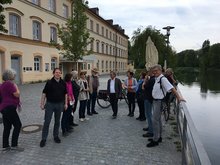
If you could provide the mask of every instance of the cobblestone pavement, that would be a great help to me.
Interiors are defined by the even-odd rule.
[[[113,120],[111,117],[112,113],[111,109],[102,109],[96,104],[96,109],[99,114],[91,116],[89,121],[81,122],[78,121],[78,114],[75,114],[76,121],[80,125],[74,128],[74,132],[65,138],[60,136],[62,141],[61,144],[54,143],[52,135],[53,121],[50,126],[50,132],[48,137],[46,146],[42,148],[39,147],[39,143],[41,139],[41,131],[26,134],[22,133],[20,134],[19,141],[20,146],[24,147],[26,151],[20,152],[11,151],[7,152],[0,151],[0,165],[97,165],[101,164],[108,165],[142,165],[146,164],[151,165],[176,165],[181,164],[181,152],[177,152],[174,142],[178,140],[178,137],[172,136],[173,132],[170,124],[165,123],[163,127],[164,131],[163,141],[159,146],[152,148],[147,148],[146,145],[148,143],[147,139],[142,137],[143,132],[141,128],[146,127],[146,123],[138,121],[134,118],[138,116],[138,110],[136,107],[135,117],[127,117],[128,109],[124,100],[119,102],[119,109],[118,118]],[[20,115],[23,127],[30,125],[43,125],[44,111],[41,111],[39,107],[41,94],[44,83],[39,83],[37,84],[28,84],[19,86],[21,93],[23,109]],[[101,87],[102,89],[106,88],[107,77],[105,77],[100,79],[102,83]],[[3,124],[0,124],[0,139],[2,143]]]

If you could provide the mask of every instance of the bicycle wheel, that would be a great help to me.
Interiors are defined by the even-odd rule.
[[[110,101],[108,96],[106,99],[97,98],[97,104],[102,108],[106,108],[110,107]]]

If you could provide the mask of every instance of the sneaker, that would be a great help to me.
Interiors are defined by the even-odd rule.
[[[87,115],[92,116],[94,114],[91,113],[87,113]]]
[[[143,131],[148,131],[149,130],[148,126],[147,128],[143,128]]]
[[[75,123],[74,122],[72,126],[74,126],[74,127],[79,125]]]
[[[150,143],[145,146],[148,147],[154,147],[158,145],[159,145],[159,143],[155,141],[151,141]]]
[[[89,118],[84,118],[84,120],[89,120]]]
[[[21,151],[24,151],[24,148],[16,146],[12,147],[11,146],[11,150],[23,152]]]
[[[112,119],[116,119],[118,117],[116,116],[112,116]]]
[[[40,147],[44,147],[46,144],[46,140],[41,140],[40,145]]]
[[[93,110],[92,114],[98,114],[98,112],[94,111]]]
[[[61,141],[59,137],[55,137],[54,139],[55,143],[61,143]]]
[[[160,143],[162,142],[162,137],[160,137],[157,142]],[[149,139],[147,140],[149,141],[153,141],[153,139],[151,138]]]
[[[144,134],[143,133],[143,137],[153,137],[153,133],[146,132],[148,133]]]
[[[68,132],[63,132],[62,135],[63,137],[67,137],[69,135]]]
[[[11,150],[11,149],[10,145],[9,147],[6,147],[1,150],[1,151],[6,152]]]
[[[83,122],[84,120],[84,118],[80,118],[79,121]]]

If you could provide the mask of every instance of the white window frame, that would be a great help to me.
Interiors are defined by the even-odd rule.
[[[57,28],[56,28],[52,26],[50,28],[50,41],[56,42],[57,44]]]
[[[21,36],[21,20],[20,16],[14,13],[10,13],[9,16],[9,34],[15,36]]]
[[[41,71],[41,57],[37,57],[39,56],[35,57],[34,58],[34,71]]]
[[[33,39],[35,40],[39,40],[40,42],[41,38],[41,23],[38,21],[34,20],[33,23]]]

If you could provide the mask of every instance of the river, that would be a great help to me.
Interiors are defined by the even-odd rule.
[[[184,73],[184,77],[181,77],[183,84],[178,85],[182,94],[186,100],[188,108],[197,130],[199,134],[201,140],[207,152],[212,164],[216,165],[220,164],[220,129],[219,131],[220,125],[220,107],[219,109],[220,101],[220,72],[214,71],[213,72],[199,73]]]

